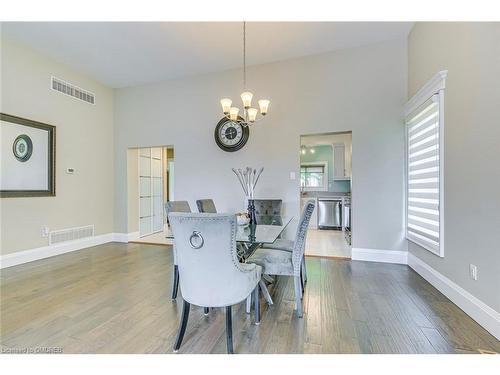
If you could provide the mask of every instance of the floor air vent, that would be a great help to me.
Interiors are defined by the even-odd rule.
[[[51,231],[49,234],[49,245],[71,241],[92,237],[94,236],[94,228],[93,224],[88,226],[79,227],[64,229],[63,230]]]
[[[52,89],[59,92],[90,104],[95,104],[95,96],[93,93],[89,92],[67,82],[55,77],[52,77]]]

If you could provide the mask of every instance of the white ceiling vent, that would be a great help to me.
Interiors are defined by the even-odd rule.
[[[72,241],[92,237],[94,236],[94,225],[87,225],[89,226],[71,228],[63,229],[64,230],[51,231],[49,234],[49,245],[65,242]]]
[[[95,104],[95,95],[92,93],[58,78],[52,76],[52,83],[51,85],[52,89],[59,92],[90,104]]]

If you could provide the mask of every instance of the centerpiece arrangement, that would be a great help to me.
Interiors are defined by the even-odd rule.
[[[238,179],[245,195],[248,201],[248,215],[251,224],[256,222],[255,208],[254,201],[254,191],[260,176],[264,169],[263,167],[259,170],[248,167],[244,169],[240,169],[232,168],[233,173],[234,172]]]

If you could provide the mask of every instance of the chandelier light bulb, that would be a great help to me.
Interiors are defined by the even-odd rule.
[[[258,111],[257,109],[253,108],[248,108],[247,111],[248,117],[248,121],[251,122],[255,122]]]
[[[230,120],[235,121],[238,119],[239,108],[235,107],[231,107],[229,111],[230,119]]]
[[[268,111],[268,106],[269,108],[270,101],[266,99],[262,99],[258,101],[259,106],[261,114],[264,115],[266,115]]]
[[[223,113],[227,115],[229,112],[232,104],[232,100],[228,98],[224,98],[220,100],[221,105],[223,110]]]
[[[247,91],[248,92],[243,92],[241,95],[241,100],[242,98],[244,108],[247,109],[251,107],[251,103],[253,96],[253,94],[252,93]]]

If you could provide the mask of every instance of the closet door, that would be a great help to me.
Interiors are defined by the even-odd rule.
[[[153,228],[152,219],[153,215],[152,208],[152,181],[151,158],[151,148],[141,148],[139,151],[139,222],[140,237],[153,233]]]
[[[161,147],[151,148],[151,167],[152,171],[151,175],[152,189],[151,193],[152,199],[152,232],[158,232],[163,230],[163,183],[163,174],[162,149]]]
[[[163,174],[162,170],[163,160],[161,146],[154,148],[141,148],[139,151],[139,217],[140,238],[141,237],[163,230]]]

